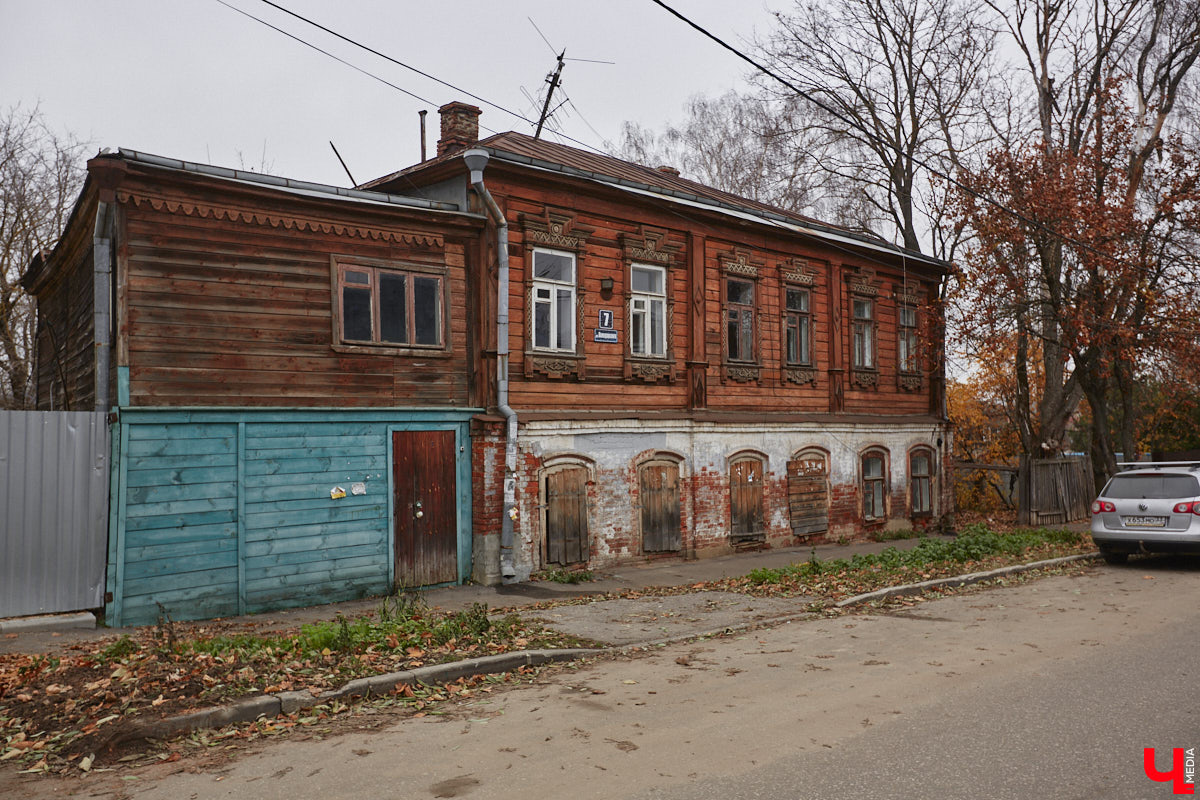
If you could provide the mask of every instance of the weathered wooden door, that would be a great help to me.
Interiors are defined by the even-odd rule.
[[[569,467],[548,473],[545,477],[545,487],[546,563],[563,565],[585,562],[589,556],[589,542],[587,522],[587,469],[580,467]]]
[[[754,459],[746,459],[732,463],[730,470],[731,539],[734,543],[765,539],[765,527],[763,521],[763,470],[761,461]]]
[[[677,552],[681,547],[679,482],[679,468],[676,464],[652,463],[641,467],[639,479],[643,552]]]
[[[394,480],[395,580],[397,587],[410,587],[452,582],[458,580],[455,448],[454,431],[399,431],[393,433],[393,476]]]
[[[810,451],[800,454],[787,464],[789,510],[792,532],[798,536],[808,536],[828,531],[828,518],[829,500],[827,459],[824,453]]]

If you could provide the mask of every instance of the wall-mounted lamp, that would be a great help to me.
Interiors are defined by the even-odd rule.
[[[606,300],[611,297],[614,286],[614,280],[610,277],[602,277],[600,280],[600,287],[602,295]]]

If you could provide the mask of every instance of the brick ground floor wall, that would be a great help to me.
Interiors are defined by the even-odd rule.
[[[595,569],[651,558],[693,558],[724,554],[736,550],[730,536],[730,471],[732,462],[749,457],[762,464],[764,537],[752,546],[778,547],[867,537],[873,530],[948,527],[953,513],[953,493],[945,456],[952,451],[949,426],[927,420],[862,423],[730,424],[687,421],[648,421],[632,419],[597,422],[539,421],[520,424],[518,445],[517,502],[513,544],[517,581],[547,567],[544,476],[555,469],[574,467],[586,470],[586,552],[580,565]],[[472,430],[474,461],[474,579],[482,583],[498,583],[504,450],[503,425],[477,421]],[[648,554],[643,550],[638,470],[648,462],[678,464],[681,546],[677,552]],[[788,499],[787,462],[811,447],[825,452],[828,465],[828,530],[815,535],[797,536],[792,531]],[[933,457],[932,514],[913,516],[910,512],[909,454],[921,447]],[[868,451],[884,455],[886,488],[885,510],[875,520],[863,519],[862,456]]]

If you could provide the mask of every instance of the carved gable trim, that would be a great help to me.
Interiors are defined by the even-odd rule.
[[[527,245],[535,246],[539,245],[581,252],[585,248],[588,236],[595,231],[592,227],[578,224],[574,213],[547,207],[542,215],[522,213],[519,217]]]
[[[397,243],[424,248],[443,248],[444,238],[439,234],[381,228],[268,212],[261,209],[248,209],[141,195],[123,190],[117,193],[118,201],[130,203],[137,208],[147,207],[165,213],[283,229]]]

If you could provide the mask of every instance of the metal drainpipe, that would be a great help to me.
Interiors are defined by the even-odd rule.
[[[511,582],[516,576],[513,560],[515,505],[515,478],[517,463],[518,418],[516,413],[508,404],[509,374],[509,284],[508,223],[502,211],[483,182],[483,171],[489,161],[489,154],[484,149],[474,148],[464,152],[463,157],[470,172],[470,182],[484,202],[490,215],[497,226],[498,270],[497,325],[497,364],[498,392],[497,407],[506,420],[505,469],[500,550],[500,569],[502,581]]]
[[[111,321],[110,312],[111,300],[112,266],[113,209],[108,203],[98,202],[93,238],[93,295],[94,355],[96,368],[95,409],[107,412],[110,407],[109,387],[111,342]]]

